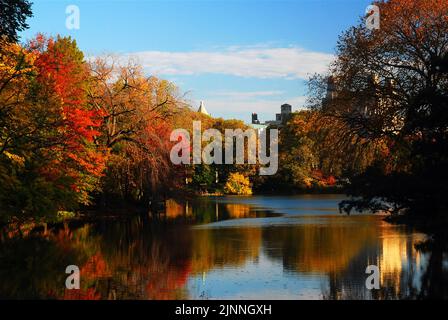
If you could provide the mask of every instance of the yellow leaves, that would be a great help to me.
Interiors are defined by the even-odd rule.
[[[28,81],[26,78],[27,75],[35,70],[34,65],[36,54],[25,49],[16,43],[11,43],[4,40],[0,40],[0,86],[5,90],[11,89],[9,90],[19,91],[22,87],[27,85]]]
[[[28,51],[18,44],[14,43],[4,42],[6,41],[0,41],[1,49],[1,56],[0,67],[5,68],[12,69],[12,71],[17,70],[17,65],[20,63],[24,65],[24,66],[28,66],[33,64],[37,56],[35,53]]]
[[[311,188],[312,186],[313,179],[310,177],[304,177],[303,179],[303,183],[306,188]]]
[[[19,155],[13,154],[7,151],[4,152],[4,153],[6,156],[8,158],[16,164],[20,166],[23,166],[25,161],[25,159]]]
[[[252,190],[250,184],[249,178],[248,178],[243,175],[239,173],[231,173],[226,183],[224,188],[224,192],[228,194],[243,195],[250,195],[252,194]]]

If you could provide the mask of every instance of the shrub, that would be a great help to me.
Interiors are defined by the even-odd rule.
[[[224,191],[226,194],[245,195],[250,195],[252,194],[252,190],[250,184],[249,178],[239,173],[231,173],[229,176],[227,181],[224,187]]]

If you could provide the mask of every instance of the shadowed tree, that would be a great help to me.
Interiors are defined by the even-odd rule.
[[[343,34],[338,42],[336,59],[331,69],[331,81],[333,92],[323,100],[321,110],[327,115],[343,121],[347,127],[344,134],[350,139],[357,137],[370,144],[375,143],[387,146],[381,157],[377,157],[366,171],[352,178],[347,190],[356,200],[343,202],[341,206],[345,211],[369,209],[374,211],[387,210],[393,213],[417,213],[439,218],[447,210],[448,148],[448,2],[441,0],[414,1],[393,0],[376,2],[381,11],[381,29],[368,31],[363,21]],[[323,93],[317,85],[314,92]],[[314,98],[323,99],[322,95],[317,94]],[[317,81],[322,89],[323,81]]]
[[[24,30],[28,28],[28,24],[26,23],[26,19],[32,16],[31,5],[33,4],[27,0],[0,0],[0,37],[6,37],[9,41],[16,42],[19,38],[17,33]]]

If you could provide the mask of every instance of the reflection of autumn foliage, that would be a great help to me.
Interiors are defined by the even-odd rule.
[[[261,243],[262,230],[258,228],[232,228],[228,229],[202,229],[194,231],[192,257],[192,273],[201,273],[212,269],[231,265],[236,266],[241,265],[250,260],[254,260],[258,259]]]
[[[256,213],[247,205],[239,204],[226,204],[225,206],[228,211],[231,218],[247,218],[252,217],[252,218],[256,217]]]
[[[284,263],[291,269],[295,269],[299,272],[339,273],[345,270],[353,259],[364,249],[375,242],[379,235],[377,230],[367,223],[360,222],[355,225],[349,225],[342,223],[343,217],[331,217],[331,222],[326,225],[313,224],[302,226],[272,229],[264,234],[264,240],[273,243],[273,246],[280,248],[285,259]],[[366,219],[374,219],[377,217],[359,217],[359,220]]]
[[[90,257],[84,265],[80,268],[81,286],[80,290],[73,290],[65,289],[63,298],[61,299],[68,300],[101,300],[101,293],[96,291],[98,290],[94,287],[90,287],[84,288],[83,285],[89,285],[91,281],[95,282],[100,279],[105,278],[111,277],[111,273],[105,261],[100,252],[97,252],[96,254]]]
[[[186,243],[188,237],[182,232],[172,232],[168,231],[161,233],[150,224],[144,223],[139,219],[109,225],[111,234],[103,234],[100,238],[95,235],[95,225],[86,226],[67,234],[63,231],[58,237],[58,244],[63,248],[73,246],[77,248],[83,248],[88,255],[79,266],[81,277],[81,290],[68,290],[59,298],[64,299],[172,299],[184,297],[183,289],[191,269],[187,251],[182,247],[174,244]]]
[[[63,300],[100,300],[102,296],[98,293],[97,293],[95,288],[91,288],[83,289],[82,288],[78,290],[72,290],[66,289],[64,292]]]
[[[262,251],[271,259],[281,263],[285,270],[306,274],[317,274],[328,275],[337,286],[348,275],[352,275],[350,267],[359,260],[365,269],[365,258],[373,248],[372,263],[381,267],[381,283],[398,292],[402,283],[403,268],[402,263],[419,257],[414,248],[415,239],[401,237],[395,228],[388,229],[378,221],[378,217],[366,216],[357,217],[333,216],[329,220],[319,223],[324,217],[299,217],[305,220],[302,225],[268,228],[247,227],[229,228],[198,228],[151,222],[139,218],[102,225],[100,233],[97,225],[88,225],[78,228],[65,228],[49,234],[48,238],[33,242],[32,250],[25,250],[31,242],[21,248],[16,259],[8,264],[21,266],[23,270],[12,276],[13,281],[4,281],[0,287],[7,292],[14,292],[16,282],[29,281],[29,266],[21,261],[35,251],[46,252],[46,256],[38,257],[30,265],[37,270],[31,287],[40,289],[21,294],[25,297],[39,297],[76,300],[113,299],[182,299],[188,297],[188,279],[215,270],[226,268],[244,268],[244,264],[256,262]],[[80,266],[81,290],[66,290],[64,284],[66,275],[62,271],[69,263]],[[235,205],[227,208],[234,216],[247,214],[243,206]]]
[[[178,202],[173,199],[170,199],[165,201],[165,213],[168,218],[173,219],[188,213],[187,210],[183,204]]]
[[[212,269],[230,265],[241,265],[249,259],[258,259],[261,242],[261,230],[257,228],[216,230],[212,229],[196,230],[190,230],[186,228],[152,229],[155,227],[136,219],[131,221],[113,225],[110,230],[113,238],[109,238],[107,234],[99,238],[93,234],[94,227],[86,226],[75,231],[62,230],[54,238],[65,251],[72,247],[81,248],[86,252],[91,252],[80,266],[81,280],[81,290],[65,290],[60,298],[65,299],[180,299],[186,296],[185,286],[190,275],[205,272]],[[241,207],[230,209],[243,214],[247,211]]]
[[[151,274],[149,281],[146,287],[146,293],[148,299],[164,300],[173,299],[179,298],[179,289],[182,289],[186,283],[191,271],[191,261],[182,261],[172,266],[160,273],[155,273]]]
[[[91,256],[84,266],[81,267],[80,272],[82,276],[85,281],[94,280],[94,279],[110,277],[111,273],[105,261],[100,252],[97,252],[95,255]]]

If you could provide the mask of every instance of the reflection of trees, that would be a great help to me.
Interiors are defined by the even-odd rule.
[[[182,289],[190,269],[189,255],[190,256],[189,235],[184,228],[173,226],[167,226],[162,223],[151,223],[142,217],[118,223],[109,223],[96,226],[92,233],[101,234],[101,252],[112,275],[103,279],[98,279],[97,287],[103,299],[174,299],[183,297]]]
[[[168,221],[198,223],[209,223],[218,221],[231,219],[250,218],[273,216],[277,216],[279,215],[268,211],[256,210],[250,205],[243,203],[224,203],[211,199],[202,199],[197,200],[181,202],[171,199],[166,201],[165,214],[164,216]]]
[[[177,201],[173,199],[170,199],[165,202],[165,213],[164,217],[168,220],[175,222],[205,223],[213,222],[219,220],[217,215],[220,211],[215,203],[211,201],[206,200],[202,201],[187,201],[183,202]]]
[[[193,231],[193,237],[191,257],[192,263],[192,271],[197,273],[209,271],[214,268],[227,266],[236,266],[241,265],[250,259],[254,260],[258,259],[259,251],[260,253],[261,237],[262,233],[260,228],[218,228],[214,229],[208,228],[203,229],[198,229]]]
[[[65,269],[68,265],[83,261],[84,258],[82,253],[73,248],[61,248],[54,242],[44,238],[33,238],[7,240],[0,244],[0,298],[9,299],[31,299],[50,298],[61,295],[64,291],[66,278]]]
[[[48,233],[45,237],[3,241],[0,246],[0,298],[114,299],[179,299],[189,297],[185,287],[189,276],[207,273],[214,269],[243,266],[247,261],[257,261],[262,248],[271,259],[283,261],[283,268],[295,274],[323,276],[324,299],[361,299],[365,298],[386,299],[436,297],[446,297],[447,272],[443,268],[443,249],[432,248],[428,266],[421,287],[415,282],[420,265],[426,256],[415,250],[414,244],[422,238],[369,220],[376,217],[359,217],[303,218],[303,224],[293,226],[220,228],[209,226],[194,228],[184,224],[171,223],[166,216],[156,221],[141,217],[120,221],[105,221],[79,227],[65,228]],[[365,287],[365,267],[373,263],[380,267],[382,290],[369,292]],[[81,272],[81,291],[65,290],[65,267],[70,264],[79,265]],[[225,204],[222,209],[228,216],[241,217],[252,214],[242,206]]]
[[[72,229],[66,228],[50,233],[47,240],[42,238],[16,241],[2,244],[2,263],[0,269],[3,281],[0,285],[0,295],[5,297],[42,298],[55,297],[63,299],[178,299],[187,297],[184,287],[190,273],[206,272],[211,269],[228,265],[240,265],[249,258],[257,259],[261,240],[261,229],[206,229],[192,230],[186,226],[168,224],[163,221],[155,222],[141,217],[129,220],[116,222],[101,222]],[[65,267],[70,264],[79,265],[81,273],[81,290],[65,290]],[[12,278],[6,276],[12,269],[17,270]],[[44,255],[36,255],[40,251]]]
[[[420,253],[415,249],[415,244],[422,239],[417,235],[408,235],[397,228],[388,226],[384,223],[379,229],[378,237],[381,241],[376,241],[373,246],[366,247],[355,257],[351,261],[345,270],[339,274],[333,273],[329,273],[329,287],[324,296],[325,299],[401,299],[417,298],[418,289],[417,285],[419,281],[418,274],[418,270],[421,266],[422,261],[424,260]],[[367,290],[365,286],[365,281],[367,276],[364,272],[366,266],[371,264],[378,265],[380,272],[380,290]]]
[[[443,230],[442,233],[436,232],[433,239],[424,242],[419,245],[419,249],[424,252],[429,251],[428,265],[422,278],[422,286],[421,291],[417,297],[421,299],[448,299],[448,277],[447,266],[443,264],[447,259],[448,245],[448,236]]]
[[[100,249],[107,266],[100,268],[110,270],[110,275],[105,274],[95,277],[95,272],[91,272],[92,278],[96,279],[95,286],[103,299],[113,298],[120,299],[136,298],[165,299],[186,298],[183,288],[190,273],[201,273],[217,267],[243,264],[248,258],[257,259],[261,240],[261,230],[257,228],[241,229],[203,229],[191,230],[186,227],[160,223],[155,223],[139,218],[131,221],[98,225],[91,229],[91,238],[96,239],[95,234],[101,234]],[[91,265],[90,270],[98,270]],[[91,258],[88,263],[93,263]]]
[[[381,240],[381,253],[377,260],[381,270],[381,291],[373,292],[373,296],[378,299],[390,299],[409,298],[414,296],[417,289],[414,283],[414,278],[420,267],[422,262],[422,257],[420,252],[415,249],[415,244],[423,238],[413,234],[407,236],[404,232],[393,227],[387,227],[387,223],[383,222],[385,225],[382,229]]]
[[[256,217],[256,213],[252,210],[250,206],[243,204],[236,203],[232,203],[230,204],[226,204],[225,207],[224,207],[230,218],[234,219],[243,218],[254,218]]]
[[[367,224],[360,224],[355,226],[345,223],[341,223],[338,218],[333,217],[324,224],[307,224],[290,227],[280,227],[268,228],[263,231],[263,241],[266,242],[266,247],[273,247],[277,250],[267,250],[267,254],[274,258],[279,258],[283,259],[284,268],[293,271],[311,273],[327,273],[334,272],[338,273],[344,270],[352,259],[365,247],[374,244],[378,236],[378,231]]]
[[[48,238],[30,238],[23,240],[10,240],[1,244],[0,263],[0,297],[11,298],[48,298],[73,299],[172,299],[185,297],[182,289],[190,271],[190,246],[189,234],[185,228],[168,227],[163,224],[155,224],[140,218],[126,221],[105,222],[79,227],[61,229],[48,234]],[[81,275],[81,290],[65,290],[65,267],[71,264],[79,265]]]

